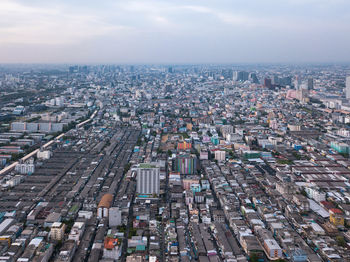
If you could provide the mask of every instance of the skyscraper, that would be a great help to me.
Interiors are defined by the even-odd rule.
[[[264,81],[264,86],[267,88],[271,89],[272,87],[272,82],[270,78],[265,78]]]
[[[294,81],[294,87],[296,90],[300,89],[301,83],[301,79],[297,74]]]
[[[251,81],[256,84],[259,84],[259,81],[257,77],[256,73],[251,73],[250,76]]]
[[[309,77],[308,80],[308,90],[313,90],[314,86],[314,81],[312,77]]]
[[[243,82],[248,80],[249,78],[249,73],[244,71],[236,71],[235,76],[236,74],[236,81],[241,81]]]
[[[149,164],[143,163],[145,164],[140,164],[137,169],[137,193],[140,194],[159,194],[160,186],[160,172],[159,167],[153,164]]]
[[[346,79],[346,99],[350,99],[350,76],[347,76]]]

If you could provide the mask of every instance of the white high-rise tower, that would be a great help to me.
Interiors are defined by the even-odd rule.
[[[137,169],[137,190],[136,188],[137,193],[142,194],[159,194],[160,186],[160,172],[159,167],[156,166],[156,165],[144,163],[145,164],[139,164],[138,168]]]

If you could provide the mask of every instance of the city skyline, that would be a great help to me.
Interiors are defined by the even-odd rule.
[[[273,65],[258,66],[192,65],[173,66],[165,65],[26,65],[0,65],[0,260],[6,262],[21,261],[90,262],[269,262],[301,262],[350,261],[350,103],[348,98],[350,65],[295,66]]]
[[[343,0],[329,1],[325,0],[319,1],[310,0],[306,1],[245,1],[160,1],[104,1],[98,5],[92,1],[49,1],[14,1],[4,0],[0,4],[0,63],[155,63],[293,63],[350,62],[347,52],[350,39],[346,32],[350,19],[350,3]]]

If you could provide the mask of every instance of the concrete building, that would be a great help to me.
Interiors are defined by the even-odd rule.
[[[109,214],[109,210],[111,206],[113,199],[113,195],[111,194],[105,194],[101,199],[98,206],[97,213],[97,217],[101,219],[102,218],[108,217]]]
[[[301,125],[299,124],[288,124],[288,127],[290,131],[300,131],[301,129]]]
[[[305,196],[301,195],[294,195],[293,198],[293,202],[298,206],[302,213],[303,212],[309,212],[310,210],[310,204],[308,200]]]
[[[216,150],[215,153],[215,160],[220,161],[225,161],[226,159],[226,152],[221,150]]]
[[[309,77],[307,81],[308,90],[313,90],[314,88],[314,79],[311,77]]]
[[[314,188],[305,188],[305,190],[309,198],[311,198],[318,202],[325,201],[326,199],[326,193],[322,192],[321,192],[318,190]]]
[[[282,258],[282,250],[280,246],[278,244],[275,239],[265,239],[264,242],[264,246],[265,250],[269,257],[269,258],[274,259]]]
[[[29,174],[27,175],[33,174],[35,170],[34,160],[35,159],[31,158],[27,160],[28,161],[18,163],[15,168],[15,171],[21,174]]]
[[[179,142],[177,146],[178,150],[185,150],[190,149],[192,148],[192,144],[185,141],[183,142]]]
[[[120,211],[119,207],[111,207],[109,210],[109,226],[112,227],[121,225],[122,221],[121,220],[121,209]]]
[[[333,208],[329,210],[330,220],[330,222],[334,225],[338,227],[338,226],[340,227],[344,226],[344,217],[343,213],[340,209],[336,208]]]
[[[193,174],[196,172],[197,168],[197,159],[196,157],[189,154],[184,154],[177,156],[173,161],[173,165],[172,165],[174,170],[172,170],[178,172],[181,174]]]
[[[50,238],[53,240],[60,241],[64,239],[65,226],[66,225],[60,222],[56,222],[52,224],[50,232]]]
[[[160,186],[160,172],[159,168],[155,165],[151,164],[140,164],[137,168],[137,193],[140,194],[159,194]]]
[[[85,230],[85,223],[83,222],[75,222],[73,225],[73,226],[68,237],[69,240],[74,240],[78,245],[81,239],[83,234]]]
[[[346,79],[346,85],[345,89],[346,93],[346,99],[350,100],[348,99],[350,99],[350,76],[347,76]]]
[[[48,150],[46,150],[40,149],[37,153],[37,158],[40,159],[45,160],[50,159],[51,155],[52,157],[52,152]]]

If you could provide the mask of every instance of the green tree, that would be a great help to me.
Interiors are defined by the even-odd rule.
[[[346,242],[343,236],[338,235],[336,238],[336,239],[338,246],[345,247],[346,246]]]
[[[259,257],[256,253],[252,253],[249,258],[249,261],[254,262],[258,262],[259,261]]]

